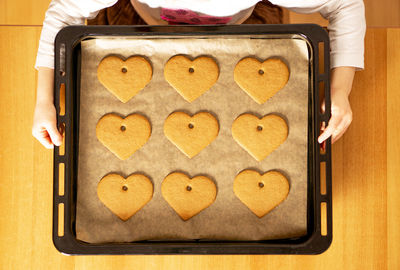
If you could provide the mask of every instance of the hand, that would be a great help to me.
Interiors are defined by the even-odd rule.
[[[32,131],[32,135],[43,145],[47,148],[50,149],[54,147],[54,145],[58,146],[62,144],[63,137],[60,133],[57,128],[56,119],[56,111],[54,105],[46,102],[47,103],[37,103],[35,108],[33,124]]]
[[[56,112],[55,108],[53,104],[53,94],[54,70],[50,68],[44,67],[38,67],[38,77],[37,92],[36,105],[34,115],[32,131],[32,135],[42,144],[49,149],[53,148],[55,145],[59,146],[62,142],[62,136],[57,129],[56,118]]]
[[[339,67],[332,70],[331,75],[331,117],[326,128],[324,125],[321,128],[322,133],[319,137],[317,142],[322,143],[327,139],[332,136],[332,143],[336,142],[345,132],[351,123],[352,121],[352,112],[348,97],[350,93],[354,76],[355,71],[355,67]],[[321,105],[322,107],[322,111],[325,112],[325,102]]]

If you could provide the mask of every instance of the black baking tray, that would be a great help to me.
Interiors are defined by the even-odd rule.
[[[60,252],[73,255],[96,254],[318,254],[323,252],[330,246],[332,239],[332,204],[331,181],[331,142],[328,138],[324,152],[317,141],[322,121],[327,123],[330,117],[330,84],[329,39],[326,30],[316,24],[293,24],[289,25],[232,25],[210,26],[69,26],[62,29],[55,38],[55,60],[54,101],[56,109],[58,127],[64,127],[65,137],[63,147],[54,147],[53,226],[53,243]],[[307,203],[307,234],[301,237],[288,239],[253,241],[187,240],[143,241],[124,243],[93,244],[81,241],[76,238],[75,224],[77,193],[77,179],[79,136],[79,110],[81,41],[98,37],[136,36],[145,38],[152,36],[166,37],[171,36],[226,36],[234,37],[243,36],[260,37],[266,35],[271,38],[294,37],[307,41],[310,61],[309,60],[308,151],[307,172],[308,176]],[[60,89],[65,87],[65,110],[60,105],[60,99],[64,99]],[[325,101],[326,107],[325,113],[320,112],[320,101],[323,97]],[[321,184],[321,178],[325,178],[325,184]],[[322,205],[326,211],[321,212]]]

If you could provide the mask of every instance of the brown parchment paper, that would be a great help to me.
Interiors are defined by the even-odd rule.
[[[308,55],[306,41],[293,39],[209,38],[200,39],[187,37],[171,39],[98,38],[82,42],[78,180],[76,224],[77,238],[90,243],[115,242],[156,239],[215,239],[248,240],[273,239],[300,236],[306,234],[307,188],[307,131]],[[276,113],[284,117],[289,125],[288,138],[281,146],[259,163],[235,142],[231,135],[231,126],[236,117],[245,112],[251,112],[258,116]],[[257,218],[233,193],[233,180],[240,171],[251,168],[262,172],[278,170],[285,174],[290,183],[290,191],[287,199],[263,218]],[[148,176],[155,186],[152,200],[126,222],[122,221],[101,203],[97,196],[97,185],[103,176],[112,172],[120,174],[125,177],[138,171]],[[118,55],[124,58],[134,55],[142,55],[150,59],[153,69],[153,79],[140,93],[124,104],[103,87],[96,77],[97,66],[103,57],[111,54]],[[287,63],[290,70],[290,77],[286,86],[263,105],[258,105],[233,81],[233,71],[237,61],[248,56],[255,56],[262,60],[272,57],[280,57]],[[167,60],[177,54],[184,54],[194,57],[201,55],[211,55],[217,62],[220,69],[219,79],[213,87],[192,103],[185,101],[164,79],[163,68]],[[163,198],[161,194],[161,182],[170,172],[181,171],[192,177],[201,174],[209,177],[217,184],[217,197],[212,205],[186,222],[179,217]],[[96,139],[96,123],[103,115],[112,112],[125,116],[134,113],[143,114],[151,121],[152,133],[148,142],[128,159],[122,162]],[[163,124],[168,115],[176,110],[193,114],[205,110],[213,113],[219,121],[220,129],[218,138],[191,160],[177,149],[163,134]]]

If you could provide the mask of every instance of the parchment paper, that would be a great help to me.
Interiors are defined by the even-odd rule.
[[[90,243],[113,242],[125,242],[155,239],[207,239],[252,240],[284,238],[305,235],[307,228],[307,157],[308,53],[305,41],[286,39],[215,38],[199,39],[190,37],[183,39],[166,39],[98,38],[82,42],[79,147],[78,184],[76,227],[77,238]],[[290,181],[290,191],[286,200],[263,218],[257,218],[233,193],[233,180],[240,171],[251,168],[263,172],[279,169]],[[236,117],[245,112],[251,112],[258,116],[276,113],[285,118],[289,127],[288,138],[281,146],[259,163],[235,142],[231,134],[231,126]],[[148,176],[155,186],[152,200],[126,222],[122,221],[103,205],[97,196],[97,186],[102,177],[112,172],[120,174],[125,177],[138,171]],[[103,87],[97,78],[97,67],[102,58],[111,54],[118,55],[124,58],[134,55],[142,55],[150,59],[153,69],[152,81],[138,94],[128,102],[124,104]],[[233,71],[237,61],[248,56],[255,56],[262,60],[272,57],[279,57],[287,63],[290,71],[290,77],[286,86],[263,105],[258,105],[233,81]],[[213,87],[192,103],[185,101],[164,79],[163,68],[167,60],[177,54],[184,54],[194,57],[201,55],[211,55],[217,62],[220,69],[219,79]],[[208,176],[217,184],[217,197],[212,205],[186,222],[179,217],[163,198],[161,194],[161,182],[170,172],[181,171],[192,177],[200,174]],[[152,133],[148,142],[128,159],[122,162],[96,139],[96,123],[103,115],[113,112],[124,117],[133,113],[143,114],[151,121]],[[192,159],[188,158],[163,135],[163,124],[168,115],[176,110],[193,114],[203,110],[209,111],[217,117],[220,127],[219,135],[212,143]]]

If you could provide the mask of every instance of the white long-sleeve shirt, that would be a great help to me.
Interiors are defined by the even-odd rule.
[[[330,52],[331,68],[342,66],[352,66],[360,69],[364,69],[364,38],[366,26],[363,0],[270,0],[270,2],[295,12],[304,13],[311,13],[318,12],[325,18],[329,20],[328,28],[329,32],[331,52]],[[112,6],[118,0],[52,0],[46,14],[39,43],[39,47],[35,67],[45,67],[54,68],[54,39],[59,30],[65,26],[70,25],[84,24],[85,19],[95,17],[101,9]],[[141,17],[149,24],[161,24],[166,22],[158,18],[160,8],[177,9],[185,9],[213,16],[229,16],[233,19],[228,23],[241,23],[248,17],[258,0],[130,0]]]

